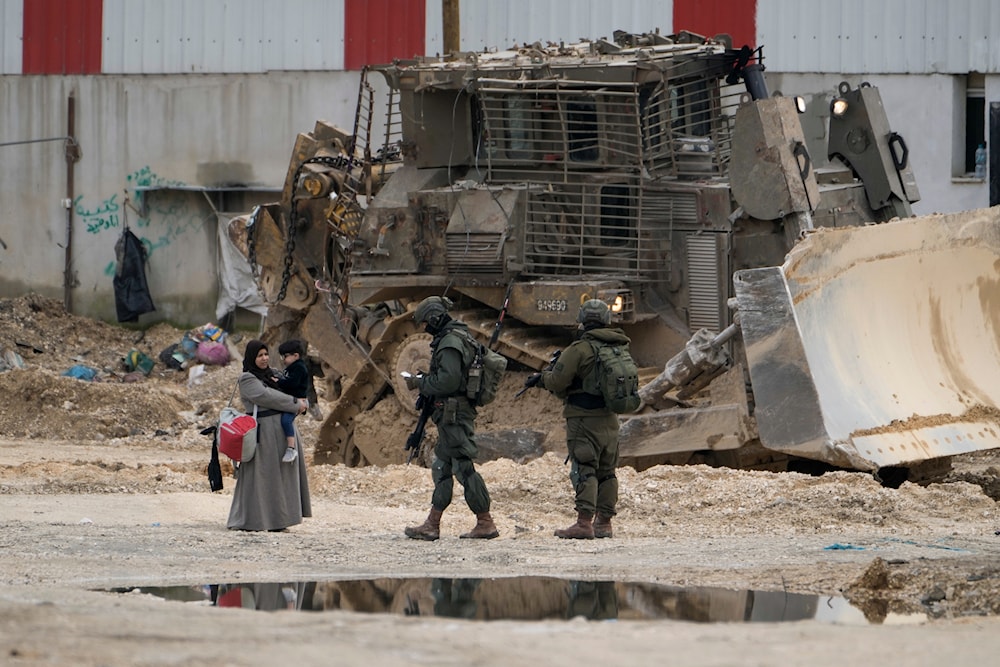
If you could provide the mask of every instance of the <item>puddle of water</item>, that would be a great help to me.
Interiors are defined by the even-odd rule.
[[[647,583],[567,580],[555,577],[525,577],[501,578],[388,578],[277,583],[251,583],[109,589],[115,593],[148,594],[174,601],[269,611],[286,610],[313,611],[345,610],[354,612],[443,617],[474,620],[554,620],[581,617],[592,620],[650,620],[665,619],[707,623],[750,622],[778,622],[807,620],[854,625],[919,623],[928,620],[925,614],[907,616],[860,610],[842,597],[796,594],[777,591],[739,590],[705,587],[678,587]]]

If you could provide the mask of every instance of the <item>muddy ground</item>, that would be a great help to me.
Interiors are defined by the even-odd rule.
[[[160,364],[139,383],[122,383],[121,358],[134,346],[153,357],[185,333],[162,324],[141,332],[66,315],[56,301],[31,296],[0,302],[0,347],[20,354],[25,366],[0,373],[0,663],[14,665],[480,664],[491,665],[609,663],[711,665],[839,665],[876,659],[906,665],[995,664],[1000,653],[1000,450],[959,458],[945,483],[886,490],[865,474],[836,473],[818,477],[689,466],[620,470],[622,493],[614,540],[566,542],[551,535],[572,519],[572,499],[559,445],[562,434],[558,411],[540,395],[527,404],[505,401],[489,412],[491,426],[546,428],[546,455],[524,463],[498,459],[479,466],[492,495],[500,539],[484,542],[457,539],[474,521],[460,501],[445,514],[440,542],[406,540],[401,529],[425,516],[430,494],[430,472],[418,465],[379,468],[309,467],[314,516],[285,533],[238,533],[224,529],[234,481],[227,473],[223,491],[211,493],[205,472],[211,442],[199,433],[229,399],[240,362],[208,367],[197,382]],[[427,583],[433,578],[510,578],[530,575],[586,582],[618,581],[618,620],[564,620],[563,588],[517,589],[478,605],[478,618],[517,608],[523,620],[473,621],[434,617]],[[679,595],[662,596],[652,610],[626,583],[726,589],[749,610],[747,591],[811,594],[849,603],[853,613],[796,622],[744,624],[730,606],[716,611],[729,623],[681,621]],[[236,582],[282,582],[300,594],[294,605],[340,606],[338,611],[268,613],[165,600],[144,587],[202,587]],[[344,586],[295,587],[296,582],[415,577],[408,592],[381,584],[350,595]],[[362,427],[402,447],[407,425],[389,405]],[[99,383],[60,376],[76,363],[100,370]],[[320,422],[300,418],[297,422],[311,451]],[[350,611],[374,606],[392,613]]]

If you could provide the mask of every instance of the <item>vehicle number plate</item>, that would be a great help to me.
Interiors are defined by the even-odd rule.
[[[560,312],[568,310],[568,302],[564,299],[536,299],[536,309],[539,311],[551,311]]]

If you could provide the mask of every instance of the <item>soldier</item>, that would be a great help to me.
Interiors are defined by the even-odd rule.
[[[432,296],[423,300],[414,311],[414,321],[434,337],[430,345],[432,354],[429,372],[408,377],[405,382],[410,389],[417,389],[426,399],[434,402],[431,418],[437,427],[438,435],[432,467],[434,486],[429,514],[423,525],[405,528],[406,536],[414,539],[437,540],[440,535],[440,518],[452,500],[454,477],[463,485],[466,502],[477,518],[476,526],[460,538],[491,539],[498,537],[499,533],[490,514],[491,500],[488,490],[481,476],[475,469],[473,462],[478,453],[474,437],[474,423],[477,413],[476,408],[466,397],[467,373],[474,353],[464,340],[467,325],[451,318],[447,313],[453,304],[447,297]]]
[[[584,387],[592,389],[596,386],[595,354],[590,341],[618,344],[630,342],[628,338],[620,328],[610,328],[611,313],[608,305],[600,299],[589,299],[581,305],[577,319],[582,330],[580,337],[566,348],[549,368],[528,378],[524,386],[541,386],[564,400],[568,455],[572,463],[570,479],[575,491],[575,505],[578,515],[577,522],[565,529],[556,530],[555,535],[560,538],[587,539],[612,537],[611,519],[615,515],[618,496],[618,483],[616,472],[618,462],[619,422],[617,415],[607,407],[602,394],[585,391]]]

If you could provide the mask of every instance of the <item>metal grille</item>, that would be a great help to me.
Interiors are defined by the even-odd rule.
[[[527,201],[525,232],[525,273],[538,275],[616,274],[637,280],[644,280],[644,273],[655,270],[655,260],[639,254],[639,239],[641,224],[639,220],[640,192],[633,181],[604,184],[584,183],[558,186],[550,185],[544,190],[530,190]]]
[[[706,328],[716,332],[720,331],[720,270],[716,235],[711,233],[686,235],[689,291],[688,325],[693,330]]]
[[[500,234],[467,232],[463,234],[457,234],[451,233],[446,235],[446,248],[447,264],[450,272],[457,275],[491,276],[500,278],[503,274],[503,260],[500,248],[502,239]]]
[[[672,79],[669,67],[660,82],[646,84],[543,79],[529,80],[477,79],[475,83],[482,119],[479,158],[487,161],[491,180],[497,181],[495,172],[515,164],[529,168],[561,169],[565,172],[621,167],[637,171],[642,164],[651,174],[695,178],[724,174],[730,158],[732,121],[741,87],[720,85],[715,73]]]
[[[637,92],[635,84],[618,84],[578,81],[540,80],[523,82],[480,78],[478,91],[487,138],[487,156],[490,164],[516,163],[559,164],[569,170],[634,162],[641,149]]]
[[[641,219],[660,222],[669,221],[671,227],[676,226],[695,226],[698,222],[698,195],[694,192],[680,192],[658,188],[653,184],[645,188],[642,200]]]

